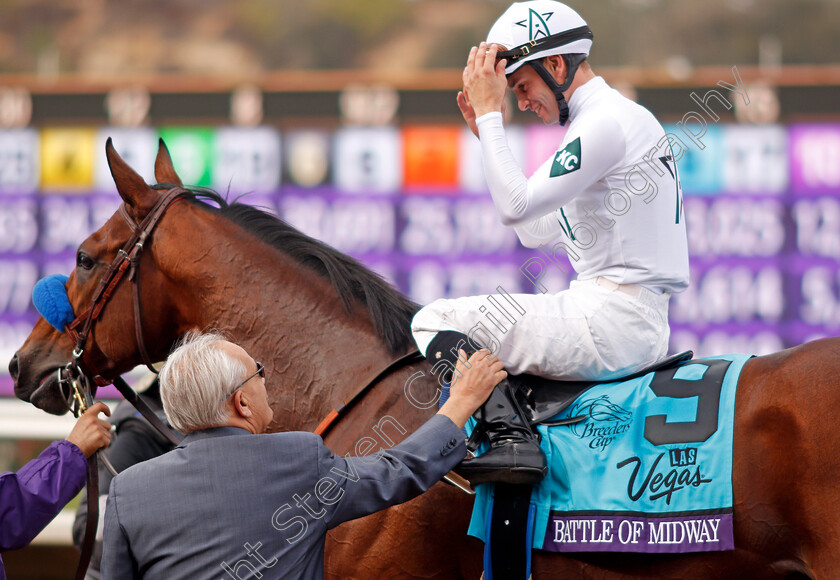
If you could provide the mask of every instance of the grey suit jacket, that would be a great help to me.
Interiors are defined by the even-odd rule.
[[[437,414],[401,444],[365,457],[335,457],[317,434],[297,432],[255,435],[234,427],[213,428],[188,435],[180,446],[160,457],[132,466],[112,480],[106,510],[101,579],[120,580],[131,578],[177,579],[282,578],[323,578],[325,531],[341,523],[405,501],[426,490],[466,456],[463,434],[449,418]]]

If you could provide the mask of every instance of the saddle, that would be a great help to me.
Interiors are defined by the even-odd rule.
[[[694,352],[689,350],[670,356],[639,371],[625,376],[603,381],[571,381],[553,380],[531,375],[510,376],[509,380],[515,388],[517,400],[532,427],[539,424],[563,424],[576,422],[584,417],[576,417],[560,422],[547,422],[547,420],[564,410],[582,394],[594,386],[600,384],[625,381],[640,377],[652,372],[676,367],[692,359]]]

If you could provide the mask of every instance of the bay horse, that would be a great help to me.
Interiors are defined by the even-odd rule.
[[[325,416],[392,360],[413,349],[408,323],[418,306],[354,260],[302,234],[271,215],[240,203],[229,203],[210,191],[198,191],[170,206],[149,239],[136,267],[143,341],[152,360],[163,360],[182,333],[194,328],[220,330],[266,365],[270,402],[276,414],[270,430],[313,430]],[[840,429],[831,416],[840,406],[840,341],[832,337],[750,360],[744,368],[737,391],[733,478],[735,551],[678,555],[533,553],[532,571],[535,579],[644,577],[653,578],[840,578]],[[340,526],[328,535],[325,566],[328,578],[480,578],[483,544],[466,535],[472,499],[455,488],[439,482],[428,492],[407,503]],[[327,446],[341,454],[396,443],[431,416],[438,387],[428,363],[422,360],[395,371],[370,391],[326,437]],[[124,207],[79,246],[75,268],[65,286],[75,314],[85,311],[105,271],[132,232],[128,219],[139,224],[167,189],[183,186],[161,141],[155,165],[156,186],[150,186],[121,159],[109,141],[106,148],[108,162]],[[68,410],[55,375],[71,358],[74,342],[41,318],[9,365],[17,397],[56,415]],[[131,282],[123,281],[115,290],[90,333],[82,360],[104,377],[113,379],[142,361],[135,331]]]

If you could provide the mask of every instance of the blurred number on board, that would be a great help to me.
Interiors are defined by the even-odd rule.
[[[214,163],[214,188],[218,191],[240,193],[273,191],[279,187],[281,170],[281,146],[280,135],[272,128],[267,127],[247,128],[228,127],[219,129],[216,134],[216,153]]]
[[[335,150],[333,158],[333,164],[335,171],[335,184],[342,192],[355,193],[391,193],[399,189],[402,181],[402,147],[399,130],[392,128],[344,128],[337,131],[335,135]]]
[[[32,115],[32,99],[28,90],[22,87],[2,87],[0,90],[0,128],[21,128],[25,127],[30,123]]]
[[[130,128],[138,127],[144,123],[148,116],[151,104],[151,98],[147,88],[134,86],[136,87],[124,87],[111,90],[106,96],[105,105],[110,125]]]
[[[0,193],[4,194],[12,192],[21,193],[35,191],[39,184],[39,144],[37,131],[29,129],[0,130]]]
[[[15,198],[4,198],[0,206],[0,254],[24,254],[34,249],[37,243],[39,234],[38,213],[38,207],[35,199],[31,197],[19,197]]]

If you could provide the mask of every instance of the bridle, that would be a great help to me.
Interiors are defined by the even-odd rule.
[[[143,221],[138,226],[130,216],[125,203],[120,205],[118,212],[132,230],[132,235],[119,251],[103,276],[93,296],[90,307],[66,326],[66,331],[74,341],[73,360],[77,367],[84,366],[93,373],[93,381],[98,386],[105,386],[111,382],[103,377],[89,362],[83,365],[82,360],[85,350],[86,342],[92,329],[115,290],[127,272],[133,288],[134,321],[135,337],[142,360],[152,372],[157,373],[149,356],[145,344],[141,327],[139,281],[136,275],[138,263],[146,242],[167,209],[174,201],[190,194],[188,190],[178,187],[173,187],[160,197]]]
[[[174,444],[179,444],[181,438],[165,425],[154,412],[120,376],[108,381],[89,361],[83,361],[87,340],[96,322],[119,284],[128,272],[128,281],[132,281],[135,337],[142,360],[152,372],[157,373],[148,354],[142,334],[139,282],[137,268],[141,254],[149,237],[167,209],[176,201],[192,194],[187,189],[176,186],[169,189],[161,196],[147,215],[138,226],[129,214],[125,203],[121,204],[118,212],[132,230],[132,235],[119,251],[100,281],[88,308],[64,328],[75,343],[71,360],[57,371],[59,388],[71,411],[78,417],[93,403],[93,390],[91,383],[99,387],[113,383],[124,397],[162,434]],[[88,460],[87,487],[88,511],[84,539],[75,579],[81,580],[85,577],[92,553],[98,521],[98,469],[97,454],[92,454]],[[116,474],[104,455],[102,455],[103,462],[115,476]]]

